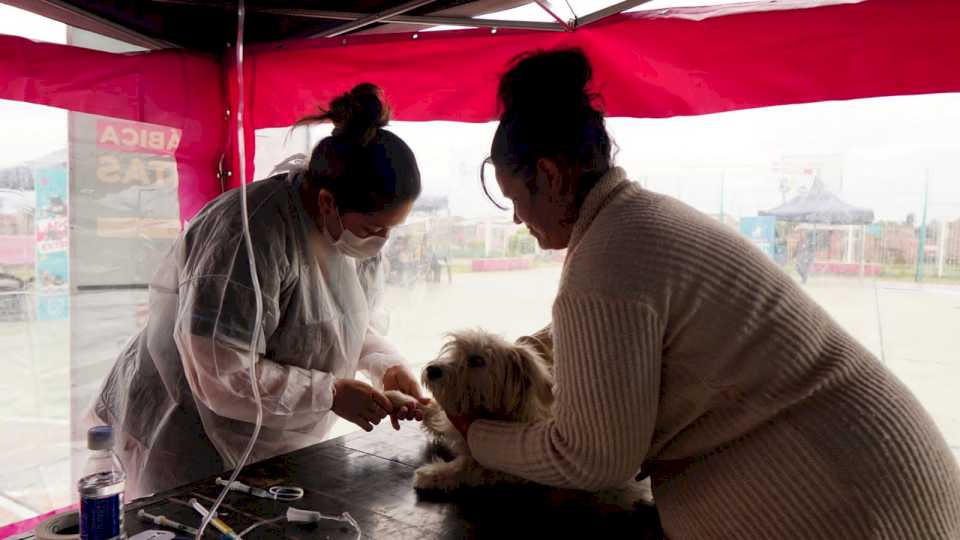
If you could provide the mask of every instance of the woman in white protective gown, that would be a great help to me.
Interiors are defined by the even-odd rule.
[[[377,87],[365,83],[333,100],[328,110],[300,122],[332,121],[336,129],[312,151],[308,167],[260,181],[247,188],[249,225],[263,305],[262,325],[254,337],[255,292],[243,236],[240,190],[228,191],[205,207],[190,223],[162,263],[150,285],[148,323],[121,353],[92,408],[90,421],[114,426],[117,437],[116,450],[128,473],[127,496],[133,498],[191,482],[235,467],[253,432],[257,409],[249,374],[250,346],[256,336],[257,382],[263,403],[263,427],[251,458],[252,462],[320,442],[339,416],[368,430],[389,414],[393,421],[419,418],[422,413],[416,403],[395,411],[383,390],[399,390],[427,402],[403,359],[384,337],[377,309],[381,294],[380,251],[392,228],[404,222],[421,190],[419,169],[412,151],[398,136],[384,129],[390,114]],[[354,379],[357,370],[366,370],[375,387]]]

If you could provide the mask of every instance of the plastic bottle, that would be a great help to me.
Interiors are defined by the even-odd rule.
[[[113,451],[113,429],[109,426],[99,426],[89,429],[87,438],[90,455],[78,484],[80,500],[80,540],[106,540],[125,539],[123,512],[123,494],[125,486],[125,474],[118,458]]]

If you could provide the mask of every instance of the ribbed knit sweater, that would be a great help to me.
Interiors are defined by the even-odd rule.
[[[482,465],[545,484],[591,490],[623,486],[642,470],[651,474],[655,500],[667,537],[687,539],[912,538],[960,539],[960,468],[935,425],[911,392],[845,331],[791,279],[739,234],[676,200],[647,191],[625,179],[622,169],[613,169],[588,195],[574,228],[553,311],[556,394],[552,420],[530,424],[478,421],[471,425],[468,442],[473,455]]]

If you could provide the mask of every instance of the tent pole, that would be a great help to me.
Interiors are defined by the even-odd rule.
[[[947,222],[945,219],[941,222],[941,226],[939,235],[938,258],[938,277],[942,279],[944,270],[944,261],[946,257],[946,244],[948,232]]]
[[[929,184],[930,172],[927,168],[927,176],[925,184],[924,201],[923,211],[919,237],[915,281],[920,283],[923,279],[923,273],[925,258],[925,250],[927,226],[927,217]]]
[[[69,25],[152,50],[172,48],[181,48],[179,44],[146,35],[93,13],[64,0],[4,0],[3,4],[8,4]]]
[[[354,31],[389,18],[393,16],[402,14],[434,2],[436,0],[413,0],[403,4],[338,26],[310,37],[312,38],[323,37],[334,37]]]
[[[469,28],[506,28],[532,30],[563,31],[563,27],[556,23],[552,22],[519,21],[462,17],[395,15],[379,21],[394,24],[404,24],[427,27],[443,25],[458,26]],[[352,21],[369,16],[363,13],[308,9],[252,7],[249,11],[253,12],[292,16],[306,18]],[[165,2],[174,1],[178,3],[184,0],[161,0]]]
[[[565,20],[560,17],[555,11],[550,4],[549,0],[535,0],[536,4],[538,5],[553,18],[567,31],[572,31],[574,28]]]
[[[854,251],[855,247],[854,236],[854,225],[850,224],[847,227],[847,244],[844,260],[845,263],[854,263]]]
[[[866,232],[866,225],[862,223],[860,231],[860,264],[859,273],[861,282],[865,273],[865,254]]]
[[[622,12],[652,1],[653,0],[630,0],[623,1],[580,18],[577,21],[576,27],[580,27]]]

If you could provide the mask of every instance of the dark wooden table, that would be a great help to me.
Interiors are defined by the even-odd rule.
[[[487,538],[660,538],[659,526],[646,483],[638,483],[622,490],[592,494],[578,491],[553,489],[531,484],[476,488],[452,494],[418,493],[413,487],[414,469],[435,458],[437,450],[414,423],[406,423],[399,433],[383,423],[372,432],[359,432],[245,467],[239,478],[244,483],[264,488],[276,485],[300,486],[305,490],[305,498],[290,504],[230,492],[218,515],[239,533],[258,520],[284,515],[288,506],[335,515],[348,511],[361,526],[364,539]],[[196,527],[200,518],[186,502],[194,496],[209,508],[221,489],[212,478],[130,503],[125,511],[128,536],[144,530],[162,528],[139,521],[135,514],[141,509]],[[246,537],[252,540],[285,538],[296,539],[353,539],[356,533],[349,525],[333,522],[306,525],[283,522],[260,527]],[[214,540],[219,536],[211,526],[204,537]]]

